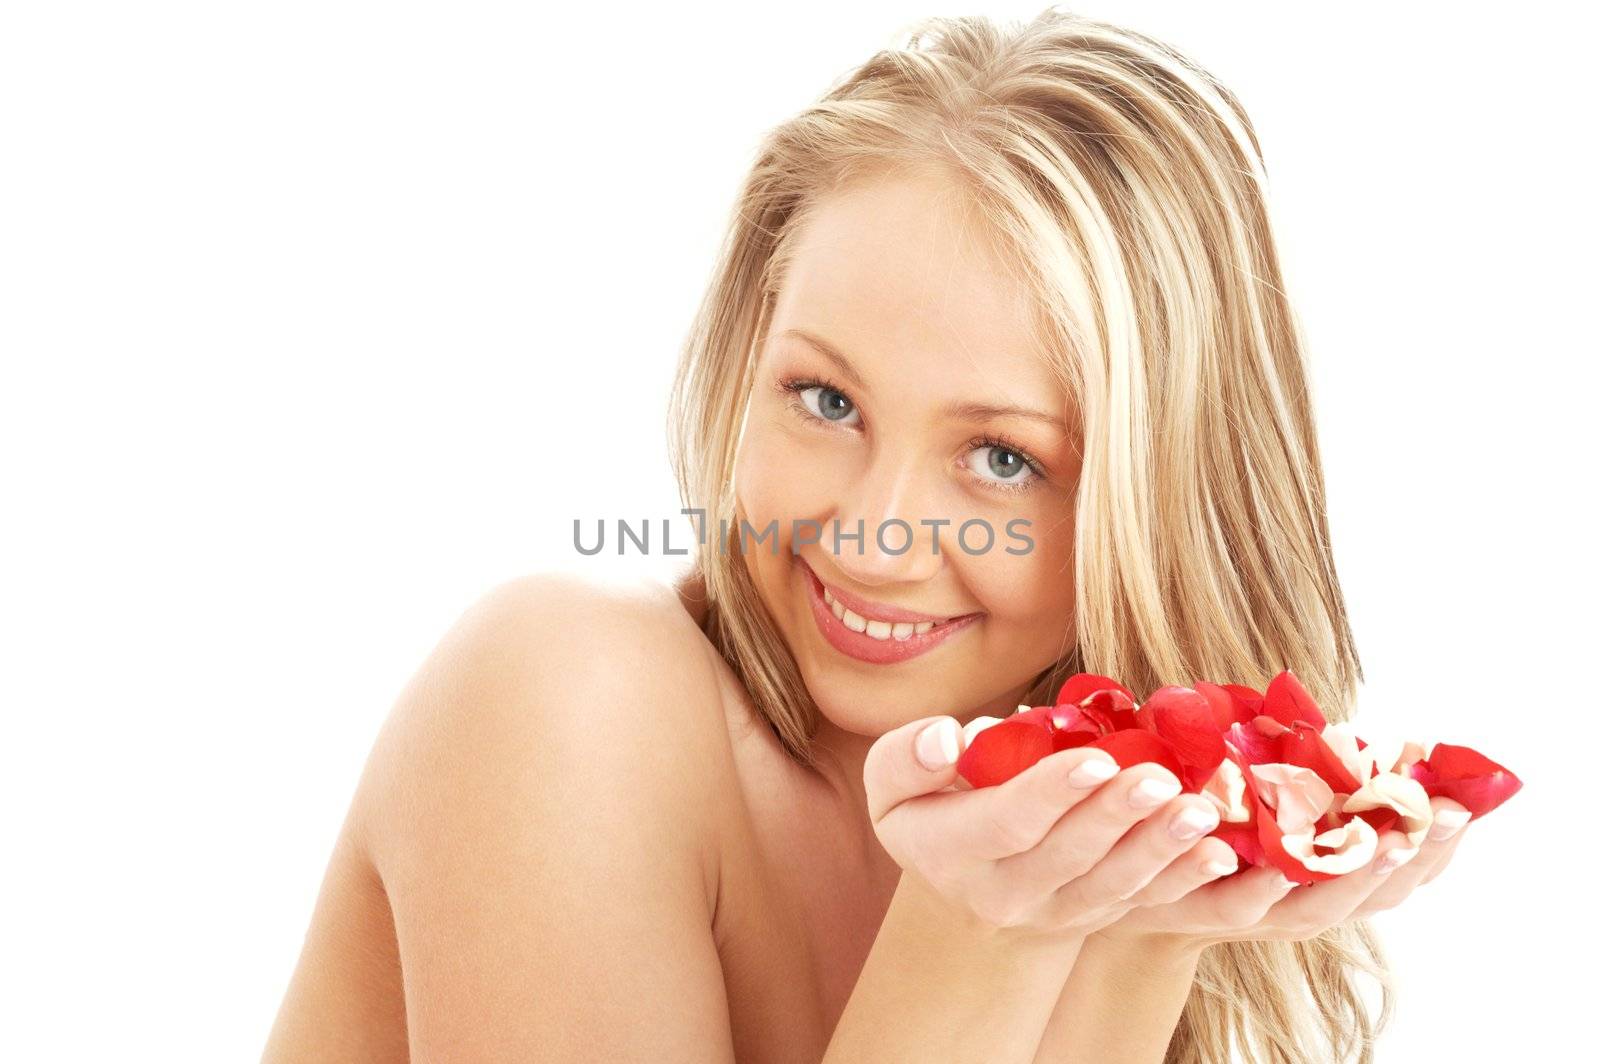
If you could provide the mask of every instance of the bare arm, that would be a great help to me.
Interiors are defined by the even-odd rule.
[[[1200,946],[1157,936],[1135,943],[1094,934],[1086,939],[1047,1025],[1034,1062],[1044,1064],[1161,1064],[1187,998],[1202,951]]]
[[[1047,1019],[1078,953],[1081,938],[1044,939],[985,926],[945,904],[912,873],[903,874],[866,963],[829,1044],[823,1064],[859,1064],[929,1060],[959,1064],[1001,1064],[1032,1061]]]
[[[715,674],[666,612],[647,599],[597,591],[565,577],[541,575],[501,587],[463,616],[408,687],[379,737],[358,793],[370,855],[390,898],[403,975],[410,1057],[413,1062],[588,1061],[734,1062],[727,1004],[710,918],[716,868],[707,855],[724,732],[720,713],[705,712]]]

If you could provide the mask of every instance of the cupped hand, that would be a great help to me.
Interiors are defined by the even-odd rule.
[[[1134,907],[1179,898],[1199,883],[1234,870],[1233,852],[1223,845],[1229,859],[1206,870],[1193,851],[1218,821],[1215,806],[1201,795],[1181,794],[1178,780],[1160,764],[1142,763],[1123,769],[1102,749],[1079,748],[1054,752],[1000,785],[962,789],[954,764],[962,748],[962,730],[954,718],[922,718],[882,735],[870,748],[863,769],[870,816],[880,843],[902,869],[981,927],[1050,935],[1083,935],[1113,923]],[[924,755],[934,754],[932,769],[918,757],[919,744]]]
[[[1135,908],[1099,933],[1107,939],[1158,940],[1198,949],[1229,940],[1306,940],[1340,924],[1392,908],[1444,870],[1464,835],[1469,811],[1450,798],[1431,798],[1435,821],[1421,846],[1411,847],[1402,833],[1390,830],[1380,834],[1377,852],[1367,865],[1331,879],[1297,886],[1273,868],[1256,867],[1216,883],[1194,885],[1182,896]],[[1207,838],[1201,848],[1211,853],[1231,850],[1219,839]]]

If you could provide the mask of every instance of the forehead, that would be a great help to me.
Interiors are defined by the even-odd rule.
[[[950,179],[929,171],[873,177],[827,195],[792,238],[796,241],[770,325],[772,335],[793,327],[820,334],[846,353],[870,380],[888,380],[900,388],[911,374],[933,377],[942,388],[983,385],[992,392],[996,381],[1010,381],[1016,397],[1059,406],[1065,399],[1034,332],[1031,295],[995,243],[982,218]]]

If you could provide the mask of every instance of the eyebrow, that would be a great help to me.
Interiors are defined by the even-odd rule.
[[[1067,429],[1062,418],[1042,411],[1008,404],[967,400],[949,404],[944,411],[949,416],[978,421],[1007,417],[1021,418],[1054,427],[1065,433]],[[860,390],[868,390],[864,380],[852,364],[838,348],[819,336],[798,328],[791,328],[778,333],[778,337],[791,337],[806,343],[835,364],[842,374]]]

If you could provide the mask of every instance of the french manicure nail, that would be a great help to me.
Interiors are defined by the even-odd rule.
[[[1465,810],[1444,809],[1435,813],[1433,825],[1428,834],[1428,838],[1433,841],[1443,841],[1448,839],[1458,832],[1470,819],[1471,813]]]
[[[1215,859],[1205,862],[1202,866],[1202,872],[1209,876],[1220,876],[1230,874],[1238,869],[1237,860],[1233,861]]]
[[[1169,826],[1172,835],[1181,840],[1191,839],[1211,830],[1217,825],[1218,819],[1216,811],[1191,806],[1184,809],[1174,817]]]
[[[960,751],[959,740],[959,723],[953,718],[947,717],[921,730],[914,743],[917,758],[928,771],[937,771],[946,768],[958,759]]]
[[[1150,808],[1164,803],[1177,796],[1181,790],[1181,785],[1175,780],[1164,780],[1156,778],[1147,778],[1139,782],[1129,793],[1129,804],[1136,808]]]
[[[1114,761],[1098,756],[1079,764],[1067,777],[1068,785],[1077,788],[1091,788],[1110,779],[1118,773],[1119,767]]]
[[[1418,851],[1413,847],[1398,847],[1388,851],[1378,858],[1374,865],[1374,872],[1379,875],[1386,875],[1392,872],[1415,857]]]
[[[1280,871],[1276,875],[1273,885],[1274,889],[1280,891],[1284,891],[1293,887],[1296,884]]]

